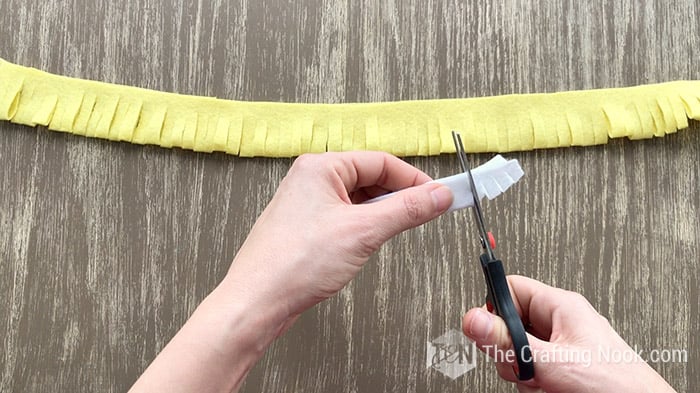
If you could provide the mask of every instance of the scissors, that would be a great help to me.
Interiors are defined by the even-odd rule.
[[[491,232],[487,232],[474,179],[467,165],[466,156],[460,134],[452,130],[452,134],[461,168],[467,174],[469,186],[474,200],[473,211],[478,228],[483,252],[480,256],[480,261],[487,286],[487,308],[491,311],[495,311],[505,322],[511,337],[517,361],[517,368],[514,372],[519,380],[528,380],[534,377],[534,365],[533,358],[524,326],[515,308],[510,292],[502,262],[495,257],[493,250],[495,246],[495,240]]]

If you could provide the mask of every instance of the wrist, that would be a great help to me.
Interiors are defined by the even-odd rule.
[[[640,386],[638,392],[668,393],[676,393],[676,391],[655,369],[645,362],[641,366],[637,381],[638,381]]]
[[[237,391],[249,371],[262,356],[284,324],[284,314],[274,307],[256,302],[254,297],[246,296],[245,291],[232,287],[226,279],[200,304],[187,322],[157,357],[133,387],[131,391],[140,392]]]
[[[225,279],[216,287],[200,306],[209,313],[220,313],[221,330],[224,334],[223,341],[229,343],[236,343],[238,348],[254,356],[256,360],[262,356],[267,348],[279,334],[290,317],[287,311],[281,302],[273,302],[258,295],[241,284],[232,275],[227,275]]]
[[[638,357],[630,362],[610,363],[600,363],[595,366],[593,371],[584,367],[576,367],[569,370],[572,374],[576,374],[576,377],[571,379],[578,381],[572,385],[581,387],[586,386],[591,392],[607,392],[612,391],[650,393],[675,393],[676,391],[667,383],[663,377],[659,374],[647,363],[642,358]]]

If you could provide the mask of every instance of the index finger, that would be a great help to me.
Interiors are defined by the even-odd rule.
[[[431,180],[430,176],[400,159],[387,153],[370,151],[355,151],[357,152],[329,153],[335,155],[337,159],[333,160],[335,170],[341,179],[347,191],[352,192],[362,188],[376,186],[390,191],[394,191],[423,184]]]
[[[553,326],[564,328],[579,328],[586,325],[597,312],[583,296],[577,293],[550,286],[536,280],[521,276],[512,275],[507,277],[516,309],[532,333],[539,338],[550,341],[553,331]]]

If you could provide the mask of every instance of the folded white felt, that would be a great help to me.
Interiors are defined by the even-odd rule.
[[[504,192],[514,184],[521,179],[524,173],[517,160],[507,160],[500,155],[496,155],[486,163],[478,167],[471,170],[479,198],[487,197],[489,200],[493,199]],[[447,212],[473,206],[473,198],[466,172],[447,177],[434,180],[432,182],[439,183],[444,185],[451,189],[454,198],[453,202]],[[395,193],[390,193],[369,200],[365,203],[371,203],[389,198]]]

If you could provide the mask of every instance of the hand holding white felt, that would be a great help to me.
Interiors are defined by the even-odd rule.
[[[188,321],[132,388],[132,392],[237,391],[246,375],[272,341],[292,325],[298,315],[311,306],[333,295],[353,279],[371,255],[387,240],[400,232],[424,223],[444,213],[453,201],[449,188],[430,182],[429,176],[394,156],[378,152],[350,152],[301,156],[296,160],[274,196],[256,222],[222,282],[202,303]],[[391,199],[371,204],[360,204],[373,196],[401,189]]]
[[[496,155],[486,163],[472,170],[472,174],[479,197],[479,199],[486,197],[491,200],[504,192],[511,186],[521,179],[524,173],[517,160],[507,160],[500,155]],[[438,183],[447,186],[453,192],[453,202],[447,212],[473,206],[473,198],[469,183],[468,177],[466,173],[462,173],[431,181],[431,183]],[[391,197],[394,193],[390,193],[369,200],[365,203],[372,203],[384,200]]]
[[[452,202],[452,195],[449,189],[437,183],[430,183],[430,177],[407,163],[389,154],[377,152],[348,152],[301,156],[295,162],[273,198],[254,226],[231,266],[228,278],[263,303],[277,302],[285,305],[285,312],[291,317],[334,294],[341,289],[356,275],[367,260],[384,242],[400,232],[422,224],[445,212]],[[401,189],[389,199],[371,204],[362,204],[373,195]]]

